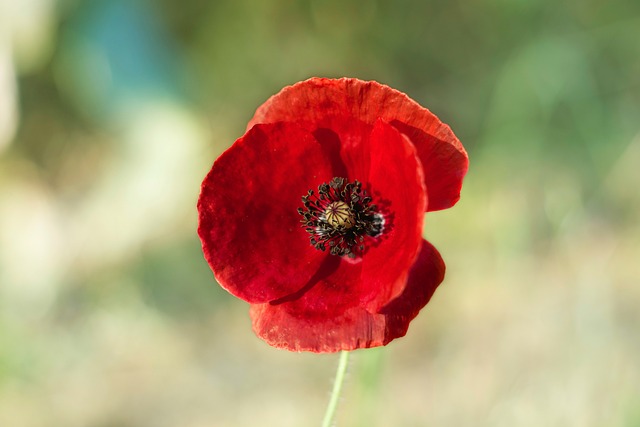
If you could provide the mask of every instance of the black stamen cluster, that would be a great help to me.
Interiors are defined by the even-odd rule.
[[[377,207],[369,197],[359,181],[349,182],[344,178],[334,177],[328,184],[324,183],[319,186],[317,196],[312,189],[301,199],[305,208],[298,208],[298,213],[304,217],[301,221],[305,229],[310,235],[310,242],[316,249],[324,251],[329,247],[329,254],[354,258],[363,252],[365,235],[376,237],[382,232],[383,224],[383,216],[377,212]],[[346,225],[340,225],[327,219],[327,210],[330,204],[343,201],[348,207],[353,220]]]

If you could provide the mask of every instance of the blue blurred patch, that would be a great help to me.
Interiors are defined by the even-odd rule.
[[[84,3],[72,16],[63,35],[61,55],[67,58],[63,67],[67,88],[72,87],[73,92],[86,92],[70,94],[74,99],[80,100],[82,110],[90,109],[96,115],[112,113],[121,106],[121,102],[133,99],[161,97],[182,99],[186,97],[182,78],[184,65],[170,35],[163,27],[150,3],[142,0],[97,0]]]

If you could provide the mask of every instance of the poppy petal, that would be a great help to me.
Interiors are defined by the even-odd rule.
[[[366,148],[370,156],[369,185],[373,192],[373,199],[385,219],[381,237],[370,239],[371,243],[362,259],[362,273],[360,285],[363,287],[361,301],[367,309],[374,312],[401,293],[406,285],[408,271],[413,264],[421,247],[424,211],[427,201],[427,195],[424,188],[422,168],[414,147],[398,130],[381,120],[376,120]]]
[[[409,324],[418,314],[421,309],[429,302],[435,291],[444,278],[446,267],[441,255],[433,245],[427,241],[423,240],[420,252],[409,274],[408,281],[403,293],[380,310],[379,314],[385,316],[386,324],[384,343],[385,344],[396,338],[404,336],[408,329]]]
[[[308,234],[302,229],[297,208],[302,205],[301,198],[307,191],[332,178],[332,164],[340,153],[327,150],[309,133],[290,122],[254,126],[230,148],[217,159],[203,183],[198,205],[199,217],[198,233],[202,242],[204,255],[220,284],[232,294],[251,303],[261,303],[284,297],[302,288],[317,271],[327,256],[310,245]]]
[[[361,126],[343,124],[339,126],[341,154],[349,176],[366,183],[366,187],[372,190],[373,201],[385,220],[381,236],[364,238],[365,252],[360,258],[353,260],[344,259],[333,266],[329,272],[320,270],[295,296],[286,296],[287,301],[298,298],[305,292],[307,306],[299,315],[312,316],[319,310],[321,317],[337,311],[342,313],[346,308],[358,306],[374,312],[399,295],[406,285],[408,272],[421,248],[424,208],[427,203],[421,165],[415,154],[415,148],[399,131],[382,120],[378,120],[373,127],[367,126],[368,134],[364,134]]]
[[[270,123],[280,121],[290,121],[303,122],[316,128],[327,128],[333,116],[348,116],[372,125],[380,117],[407,135],[416,147],[418,155],[423,165],[425,185],[428,189],[430,198],[428,210],[433,211],[449,208],[459,200],[462,182],[468,168],[468,157],[464,148],[449,126],[441,122],[435,115],[401,92],[376,82],[349,78],[336,79],[312,78],[285,88],[280,92],[270,98],[258,109],[248,126],[250,127],[257,123]]]
[[[307,351],[319,353],[333,352],[386,345],[394,339],[405,335],[410,322],[427,303],[444,277],[445,266],[439,253],[431,244],[423,240],[419,254],[409,273],[407,284],[402,294],[381,309],[379,313],[372,313],[361,307],[350,307],[341,309],[327,305],[327,311],[316,310],[312,317],[307,310],[310,300],[315,300],[319,305],[323,300],[318,298],[319,289],[298,299],[276,303],[252,304],[250,311],[253,328],[256,334],[272,346],[293,351]]]

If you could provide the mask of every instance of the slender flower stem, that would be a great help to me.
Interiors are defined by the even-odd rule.
[[[339,398],[347,367],[350,353],[347,351],[342,351],[340,355],[339,363],[335,378],[330,400],[322,423],[322,427],[330,427],[332,423]]]

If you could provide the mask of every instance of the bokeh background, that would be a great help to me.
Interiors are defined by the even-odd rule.
[[[246,305],[219,288],[202,256],[196,233],[196,201],[201,181],[216,157],[239,137],[256,107],[283,86],[313,76],[372,78],[404,91],[448,122],[470,152],[471,164],[461,200],[455,208],[427,215],[425,235],[439,248],[448,265],[447,279],[404,337],[385,348],[354,352],[336,425],[371,427],[469,426],[640,426],[640,2],[633,0],[489,0],[485,1],[215,0],[0,0],[0,427],[173,427],[314,426],[321,422],[338,356],[288,353],[270,348],[252,334]]]

